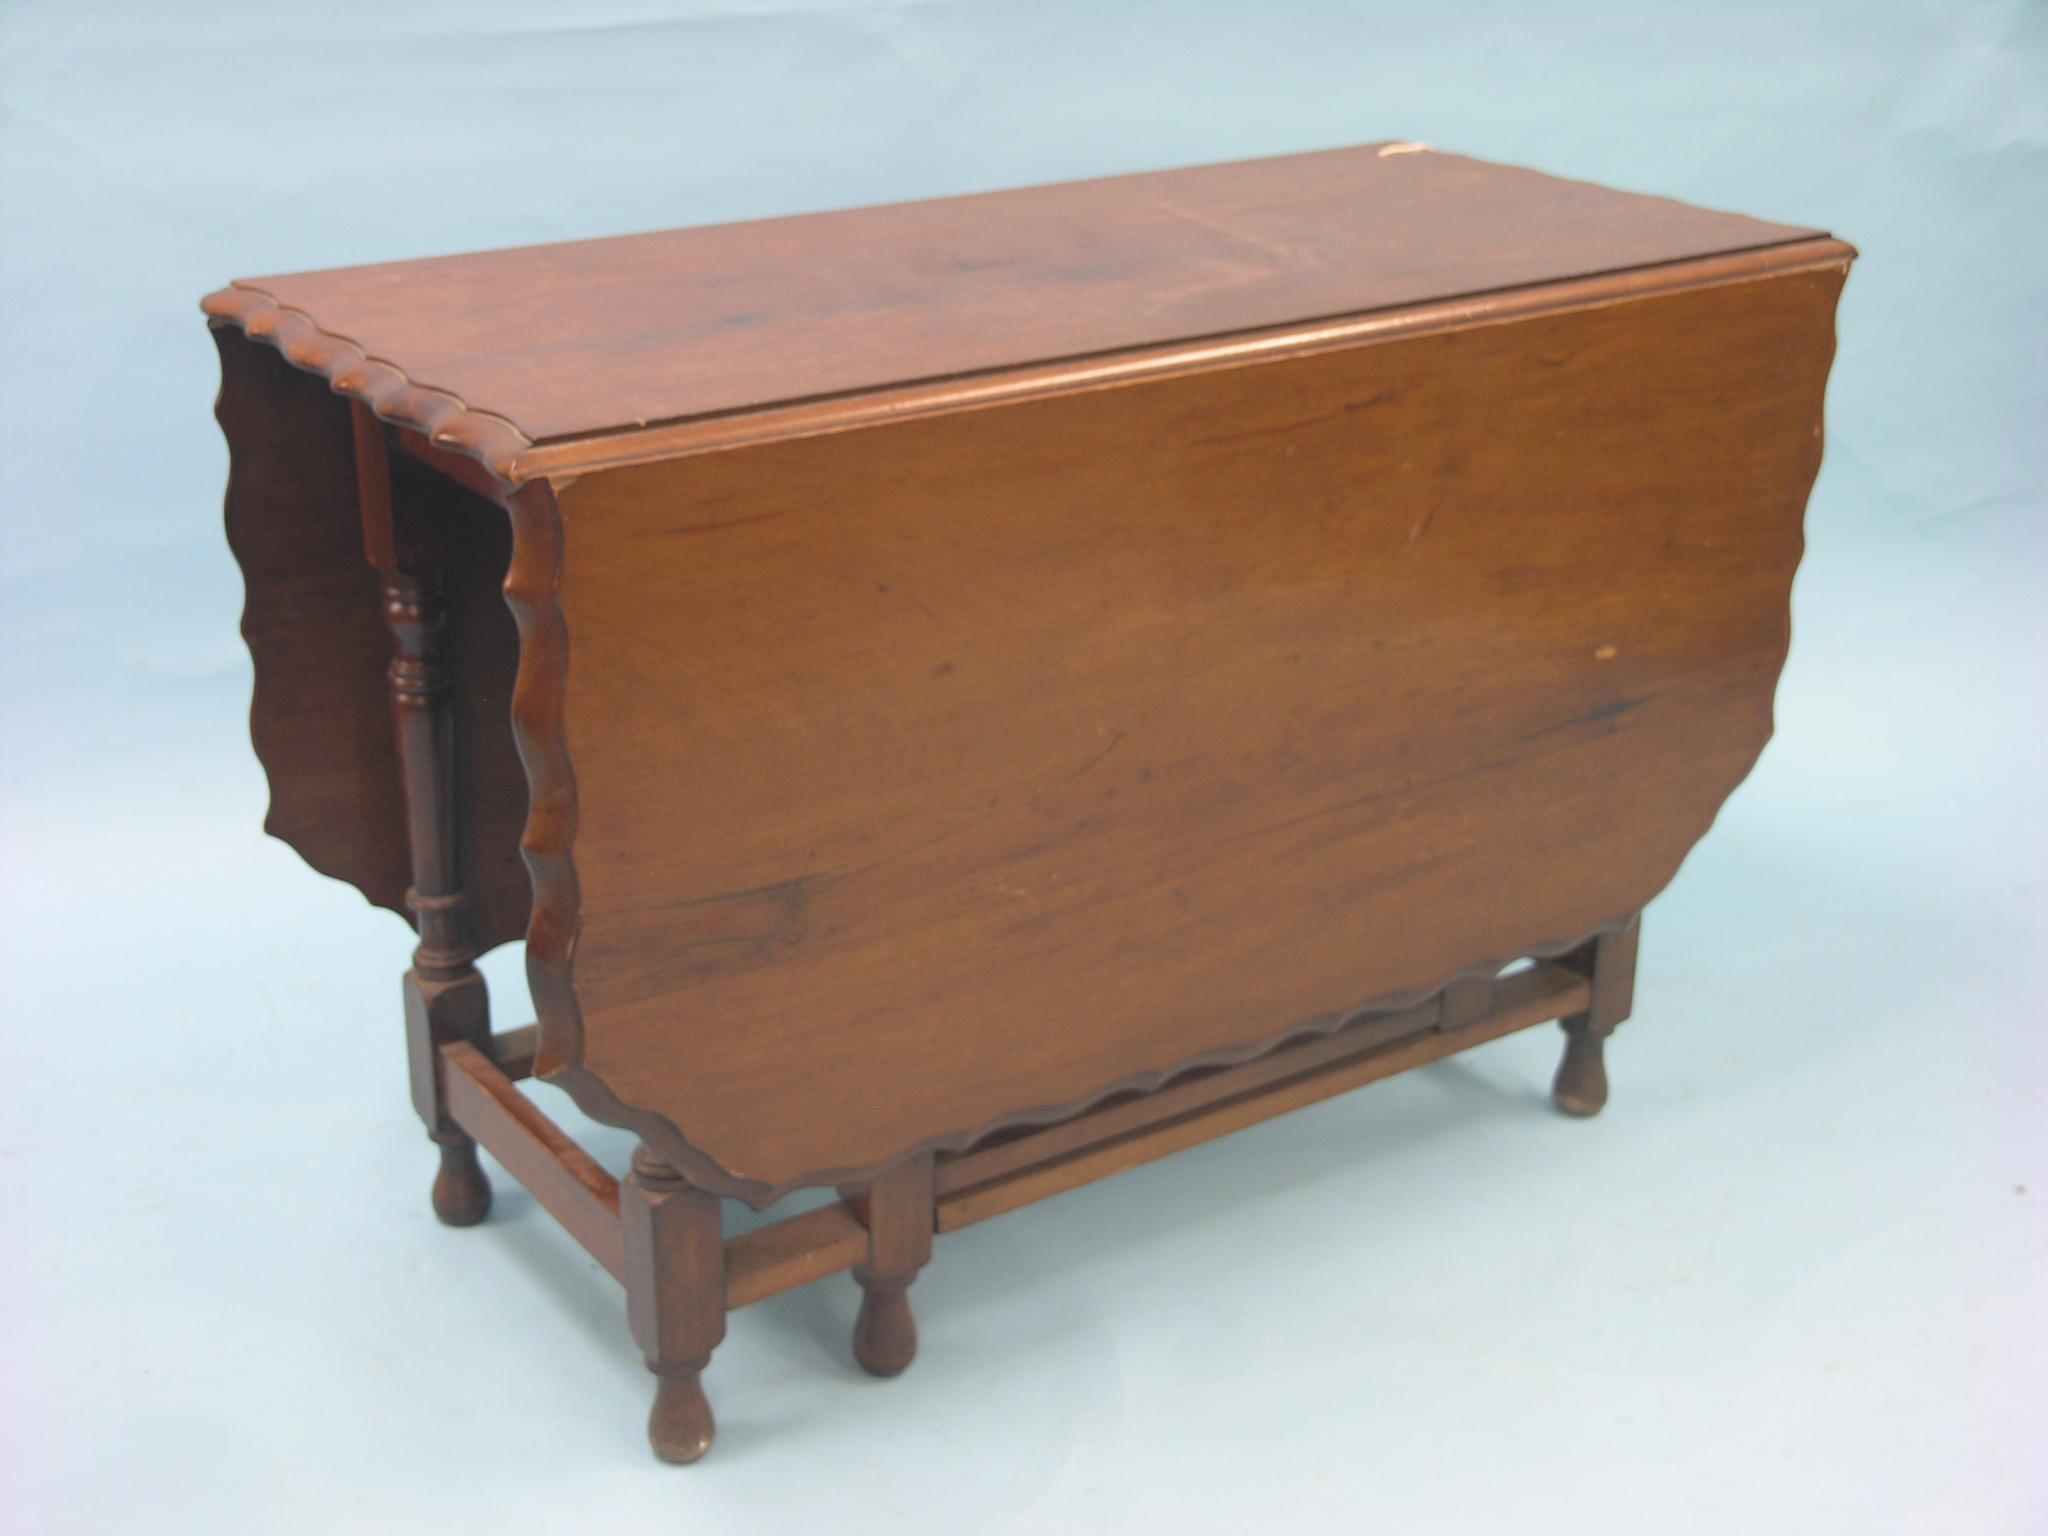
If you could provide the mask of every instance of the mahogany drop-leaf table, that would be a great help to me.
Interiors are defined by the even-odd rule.
[[[694,1460],[713,1437],[700,1377],[734,1307],[848,1269],[864,1289],[853,1354],[878,1375],[902,1371],[917,1345],[906,1291],[942,1234],[1358,1085],[1555,1018],[1565,1029],[1556,1103],[1583,1116],[1606,1100],[1603,1042],[1630,1010],[1638,920],[1767,741],[1849,247],[1826,236],[1395,143],[969,197],[238,282],[205,300],[222,359],[228,535],[246,578],[255,747],[270,777],[269,830],[418,929],[404,996],[414,1102],[441,1154],[433,1207],[451,1225],[486,1217],[480,1143],[626,1287],[631,1330],[659,1382],[649,1433],[663,1458]],[[514,1085],[531,1075],[640,1142],[618,1180]],[[537,1024],[494,1034],[477,956],[523,937]],[[817,1185],[839,1200],[727,1239],[720,1209]]]

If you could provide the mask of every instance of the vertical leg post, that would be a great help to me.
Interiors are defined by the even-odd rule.
[[[656,1456],[673,1463],[694,1462],[709,1449],[715,1434],[714,1418],[700,1376],[726,1329],[726,1304],[723,1238],[719,1198],[697,1188],[643,1147],[636,1151],[631,1174],[622,1186],[620,1203],[629,1324],[658,1385],[647,1429]]]
[[[395,643],[387,680],[406,808],[411,880],[406,897],[420,938],[403,984],[412,1099],[442,1157],[431,1199],[441,1221],[454,1226],[475,1225],[487,1215],[492,1194],[478,1162],[475,1145],[447,1112],[439,1047],[460,1040],[486,1048],[490,1032],[488,997],[465,922],[467,899],[457,861],[452,689],[441,646],[445,618],[438,572],[423,550],[403,548],[394,518],[385,430],[365,405],[353,403],[358,491],[367,557],[381,577],[385,620]]]
[[[901,1373],[913,1361],[917,1346],[916,1325],[907,1298],[908,1288],[931,1255],[936,1221],[934,1156],[925,1154],[887,1170],[870,1183],[864,1205],[869,1234],[869,1257],[854,1273],[864,1293],[854,1332],[854,1354],[859,1364],[871,1374],[887,1378]]]
[[[1492,975],[1465,977],[1452,982],[1444,989],[1439,1002],[1438,1029],[1449,1030],[1462,1028],[1483,1019],[1493,1010],[1496,980]]]
[[[1620,929],[1598,935],[1594,940],[1561,960],[1564,965],[1586,976],[1592,988],[1588,1009],[1559,1021],[1566,1034],[1565,1051],[1553,1085],[1554,1102],[1566,1114],[1583,1117],[1596,1115],[1607,1102],[1608,1084],[1604,1061],[1604,1041],[1631,1014],[1640,925],[1639,913]]]
[[[397,644],[389,675],[396,738],[405,786],[412,872],[407,898],[420,936],[404,985],[407,1043],[413,1101],[441,1153],[441,1166],[433,1187],[433,1210],[449,1226],[475,1225],[487,1215],[492,1194],[477,1159],[475,1142],[455,1124],[446,1107],[439,1047],[460,1040],[487,1047],[490,1025],[487,992],[465,932],[466,897],[456,865],[452,714],[449,679],[439,651],[442,614],[438,582],[429,575],[393,570],[384,579],[385,616]]]

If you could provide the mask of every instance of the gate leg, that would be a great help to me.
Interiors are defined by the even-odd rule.
[[[871,1374],[887,1378],[901,1373],[913,1361],[917,1346],[916,1326],[907,1298],[908,1288],[931,1255],[935,1228],[934,1158],[928,1153],[887,1170],[872,1181],[865,1202],[870,1254],[854,1274],[864,1293],[854,1331],[853,1348],[857,1362]]]
[[[619,1191],[630,1327],[658,1384],[647,1429],[656,1456],[671,1463],[695,1462],[709,1449],[715,1434],[714,1418],[700,1378],[726,1328],[726,1295],[720,1199],[694,1186],[642,1146],[634,1155],[632,1172]]]
[[[1562,958],[1561,963],[1589,978],[1592,996],[1586,1010],[1559,1021],[1566,1034],[1565,1052],[1554,1082],[1553,1097],[1560,1111],[1582,1117],[1598,1114],[1608,1099],[1608,1085],[1604,1061],[1605,1039],[1631,1014],[1640,922],[1639,914],[1619,930],[1602,933],[1582,948]]]

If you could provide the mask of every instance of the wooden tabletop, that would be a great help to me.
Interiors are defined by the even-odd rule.
[[[503,420],[531,443],[548,443],[813,399],[1383,309],[1811,239],[1818,233],[1400,144],[1382,144],[904,204],[239,281],[207,302],[210,314],[244,323],[278,305],[295,323],[473,411]]]

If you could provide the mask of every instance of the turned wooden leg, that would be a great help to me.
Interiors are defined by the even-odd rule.
[[[479,1225],[488,1215],[492,1199],[492,1190],[478,1160],[475,1143],[465,1136],[459,1141],[440,1142],[440,1167],[432,1185],[431,1200],[433,1211],[443,1224],[454,1227]]]
[[[482,1223],[491,1208],[491,1188],[478,1159],[476,1144],[447,1114],[440,1045],[459,1039],[483,1045],[490,1035],[488,996],[482,976],[473,972],[443,982],[422,977],[418,954],[404,981],[407,1046],[413,1102],[441,1156],[431,1192],[432,1208],[442,1223],[461,1228]]]
[[[1564,1052],[1553,1086],[1553,1097],[1558,1109],[1569,1115],[1587,1117],[1597,1114],[1606,1103],[1609,1091],[1604,1062],[1604,1037],[1566,1022],[1567,1037]]]
[[[1640,924],[1639,916],[1617,931],[1602,934],[1560,962],[1588,977],[1592,993],[1587,1009],[1560,1021],[1566,1035],[1564,1054],[1553,1085],[1554,1103],[1566,1114],[1582,1117],[1596,1115],[1607,1102],[1608,1086],[1603,1047],[1608,1036],[1631,1014]]]
[[[665,1462],[686,1463],[699,1459],[712,1444],[716,1426],[700,1377],[725,1330],[726,1306],[723,1239],[719,1198],[693,1186],[643,1147],[635,1153],[632,1171],[620,1190],[629,1324],[658,1385],[647,1429],[652,1450]]]
[[[864,1293],[853,1336],[854,1357],[865,1370],[878,1377],[895,1377],[910,1365],[918,1348],[916,1327],[907,1296],[908,1288],[931,1255],[935,1222],[934,1158],[928,1153],[888,1170],[873,1181],[856,1209],[863,1212],[869,1231],[869,1258],[853,1272]]]
[[[395,568],[384,572],[385,618],[396,643],[388,682],[407,809],[412,884],[406,895],[420,937],[404,987],[412,1100],[441,1156],[432,1191],[433,1210],[445,1224],[464,1227],[482,1222],[490,1209],[491,1193],[472,1142],[447,1113],[439,1047],[460,1039],[485,1046],[491,1033],[487,992],[465,929],[466,895],[457,870],[451,688],[439,645],[443,616],[436,582]]]

